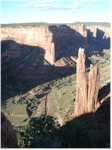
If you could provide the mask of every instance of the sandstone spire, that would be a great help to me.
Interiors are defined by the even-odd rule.
[[[79,116],[86,113],[93,112],[95,111],[99,102],[98,101],[98,95],[100,79],[99,69],[96,65],[95,68],[92,64],[90,67],[89,81],[87,81],[86,70],[85,63],[86,57],[84,53],[85,50],[81,48],[79,50],[77,62],[76,77],[76,94],[75,109],[74,113],[75,117],[78,116]]]
[[[75,110],[75,116],[78,116],[82,114],[86,113],[87,109],[85,106],[86,103],[87,105],[87,79],[86,72],[85,63],[86,57],[84,53],[84,49],[82,49],[80,48],[79,50],[77,62],[77,66],[76,77],[76,95]]]
[[[96,66],[90,65],[89,81],[88,86],[88,112],[95,112],[96,109],[99,102],[98,99],[98,94],[100,82],[100,77],[99,68]]]

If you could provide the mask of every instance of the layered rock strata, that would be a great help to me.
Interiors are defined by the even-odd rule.
[[[89,80],[89,82],[87,79],[85,63],[86,57],[84,53],[85,50],[80,48],[79,50],[77,62],[76,83],[76,93],[75,110],[74,115],[77,116],[79,116],[86,113],[95,112],[99,103],[98,98],[98,94],[100,82],[100,77],[99,68],[96,66],[91,65],[90,67]]]
[[[1,30],[1,40],[12,40],[20,44],[35,46],[41,47],[44,51],[45,49],[45,58],[50,64],[54,64],[56,60],[58,60],[63,57],[67,57],[72,56],[75,54],[77,54],[77,49],[79,49],[79,47],[88,48],[86,49],[91,49],[91,51],[87,51],[87,53],[93,53],[93,51],[92,47],[95,46],[94,51],[98,51],[99,50],[98,48],[100,45],[101,49],[103,48],[109,48],[110,46],[110,27],[104,27],[96,26],[86,27],[86,26],[82,24],[83,25],[73,25],[47,26],[34,27],[32,26],[26,27],[22,26],[8,27],[2,27]],[[91,47],[91,48],[89,47],[90,45]]]
[[[64,25],[39,26],[23,26],[5,27],[1,27],[1,32],[2,34],[0,35],[1,39],[1,57],[2,73],[5,74],[7,73],[10,76],[16,76],[17,78],[26,79],[39,79],[39,80],[53,74],[55,69],[55,73],[61,74],[65,74],[70,72],[72,67],[75,71],[76,65],[76,58],[78,51],[79,47],[86,49],[86,53],[87,57],[88,57],[94,54],[97,55],[102,55],[103,50],[106,49],[110,48],[110,27],[94,26],[89,27],[82,24],[83,25],[74,25],[66,24]]]

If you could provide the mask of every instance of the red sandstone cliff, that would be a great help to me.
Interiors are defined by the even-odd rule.
[[[100,54],[102,53],[103,49],[109,49],[110,47],[110,27],[87,27],[83,25],[58,25],[60,26],[53,25],[55,26],[27,27],[22,27],[18,26],[14,27],[2,27],[1,30],[1,41],[2,39],[1,46],[1,51],[2,73],[4,70],[9,74],[16,76],[19,76],[19,78],[24,78],[22,77],[29,79],[33,78],[40,79],[52,73],[53,73],[53,65],[55,68],[56,72],[57,72],[61,71],[62,73],[68,69],[72,67],[73,68],[75,68],[76,64],[76,58],[78,51],[79,48],[82,47],[86,49],[87,58],[89,56],[90,56],[96,52]]]
[[[109,45],[110,39],[109,41],[110,35],[110,27],[105,27],[97,26],[87,27],[83,25],[61,25],[59,26],[51,26],[31,27],[18,27],[20,26],[14,27],[2,27],[1,30],[2,35],[1,36],[1,40],[13,40],[20,44],[23,44],[28,45],[41,47],[45,52],[45,58],[49,63],[54,64],[56,60],[57,60],[63,57],[67,57],[72,56],[78,52],[75,53],[79,47],[88,48],[91,44],[92,42],[91,51],[87,51],[87,53],[92,53],[95,49],[96,51],[98,50],[96,46],[93,50],[93,45],[98,46],[99,42],[101,47],[107,47],[108,49]]]

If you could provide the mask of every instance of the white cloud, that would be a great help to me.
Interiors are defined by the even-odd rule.
[[[29,2],[22,4],[24,5],[20,5],[23,7],[36,8],[38,10],[65,10],[76,9],[80,7],[79,3],[78,2],[65,4],[65,3],[62,2],[66,1],[68,0],[60,0],[62,1],[57,0],[51,1],[53,0],[45,0],[41,1],[37,0],[36,1],[32,1],[34,2],[30,1]]]

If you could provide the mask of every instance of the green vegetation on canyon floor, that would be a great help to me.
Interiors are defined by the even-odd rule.
[[[74,110],[75,94],[75,89],[76,73],[65,77],[62,77],[57,74],[57,79],[55,75],[45,79],[44,83],[37,83],[33,81],[14,80],[14,78],[8,77],[5,74],[2,78],[2,99],[7,99],[2,102],[2,110],[5,114],[12,124],[14,129],[16,130],[18,139],[18,143],[20,147],[42,147],[46,148],[55,147],[83,147],[95,147],[95,142],[89,130],[89,125],[77,122],[72,121],[70,122]],[[93,55],[89,58],[92,64],[100,67],[100,89],[109,83],[110,83],[110,51],[104,49],[103,56]],[[101,139],[99,147],[103,146],[108,148],[108,143],[102,144],[104,139]],[[27,90],[29,86],[33,87],[31,89]],[[71,132],[74,135],[71,138]],[[46,105],[46,100],[47,102],[47,108]],[[89,69],[87,67],[87,72]],[[75,140],[75,143],[72,141]],[[67,120],[69,123],[67,124]]]

